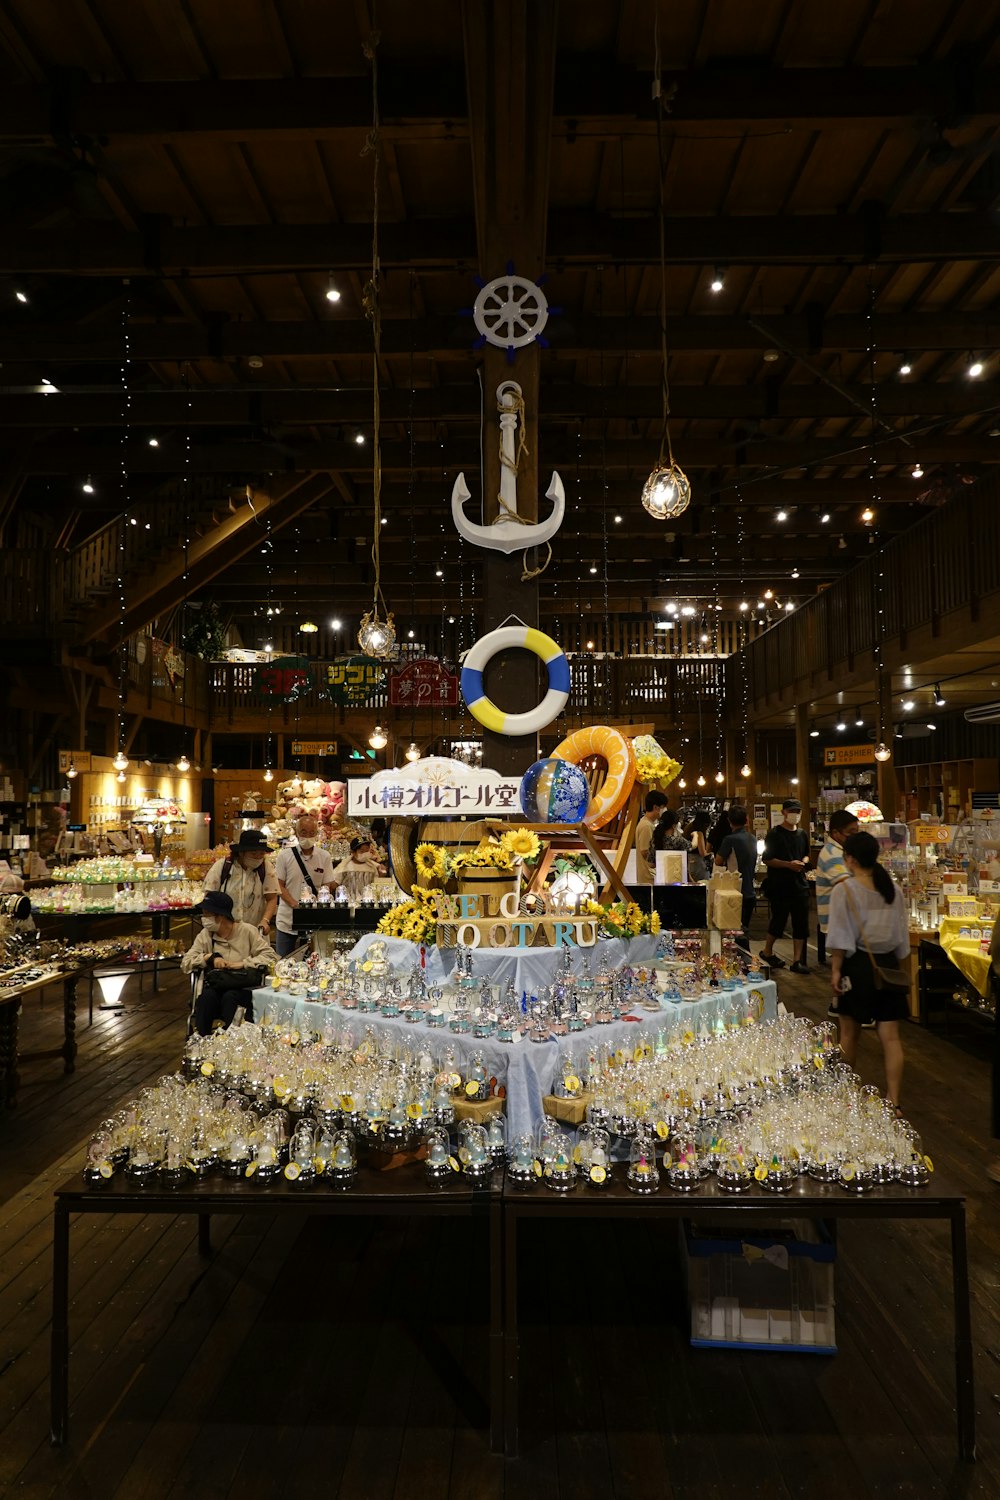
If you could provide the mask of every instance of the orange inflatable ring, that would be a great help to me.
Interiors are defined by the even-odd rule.
[[[615,817],[627,802],[637,776],[637,762],[631,739],[611,727],[600,725],[578,730],[560,743],[552,753],[556,757],[578,765],[593,755],[602,757],[607,763],[607,775],[600,789],[591,799],[582,822],[590,829],[601,828]]]

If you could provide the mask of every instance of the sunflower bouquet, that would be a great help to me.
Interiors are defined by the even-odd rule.
[[[411,901],[396,906],[379,921],[376,931],[385,936],[400,938],[419,944],[433,944],[436,940],[437,928],[436,891],[414,884]]]
[[[449,878],[451,871],[451,859],[442,847],[429,843],[423,843],[417,846],[414,856],[414,864],[419,883],[425,887],[442,887]]]
[[[592,899],[584,905],[583,914],[598,918],[598,930],[601,936],[626,939],[648,933],[654,935],[660,932],[660,919],[658,913],[645,914],[633,900],[616,902],[607,907]]]
[[[505,831],[500,838],[484,837],[474,849],[452,855],[437,847],[436,853],[441,857],[448,875],[471,869],[490,869],[505,873],[514,873],[519,863],[534,864],[541,854],[541,843],[536,834],[529,829],[521,827]],[[429,849],[435,846],[424,845],[420,848]],[[418,874],[422,867],[417,862]],[[416,863],[421,852],[418,848]],[[428,858],[425,863],[431,865]]]

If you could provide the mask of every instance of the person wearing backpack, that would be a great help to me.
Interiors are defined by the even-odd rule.
[[[290,954],[303,940],[294,933],[293,911],[299,905],[303,890],[310,890],[315,898],[323,886],[332,887],[334,880],[334,866],[330,854],[315,843],[318,826],[314,817],[306,815],[300,818],[296,826],[297,843],[287,845],[281,849],[275,862],[275,874],[279,884],[280,899],[277,912],[275,947],[280,958]]]
[[[204,880],[204,891],[224,891],[232,897],[235,921],[248,923],[257,928],[266,936],[275,917],[279,896],[279,886],[272,864],[266,862],[270,847],[260,830],[243,830],[238,841],[230,846],[230,856],[218,859],[209,869]]]

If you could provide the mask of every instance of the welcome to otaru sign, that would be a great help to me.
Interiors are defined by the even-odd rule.
[[[564,913],[560,902],[554,903],[551,913],[547,898],[540,893],[522,897],[511,891],[498,898],[475,894],[448,895],[442,892],[436,896],[437,942],[442,949],[457,946],[525,949],[535,947],[590,947],[596,945],[597,923],[595,919]]]

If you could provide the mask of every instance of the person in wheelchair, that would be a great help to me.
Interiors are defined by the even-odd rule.
[[[190,974],[200,972],[203,978],[194,1003],[193,1017],[194,1029],[201,1035],[209,1035],[216,1020],[228,1027],[240,1012],[246,1020],[253,1020],[252,990],[262,982],[265,970],[277,961],[276,953],[256,926],[233,920],[233,898],[225,891],[207,890],[204,894],[202,908],[203,928],[181,960],[181,971]]]

